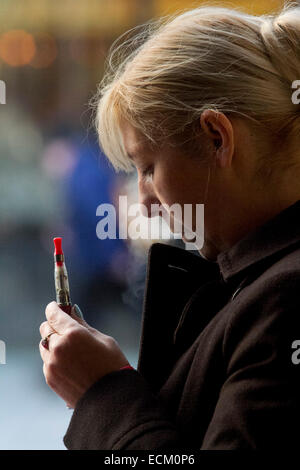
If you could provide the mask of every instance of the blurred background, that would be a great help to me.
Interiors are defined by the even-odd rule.
[[[72,413],[65,405],[45,384],[38,345],[40,339],[39,326],[44,319],[44,307],[55,298],[53,275],[53,236],[62,236],[69,275],[72,301],[80,306],[88,323],[115,337],[133,366],[137,364],[146,262],[149,243],[127,242],[123,240],[99,240],[96,235],[96,208],[102,203],[114,202],[120,194],[128,194],[134,200],[136,193],[135,177],[115,174],[98,148],[89,101],[93,96],[102,77],[104,62],[110,46],[118,36],[134,26],[160,16],[201,5],[202,1],[174,0],[46,0],[0,0],[0,79],[6,83],[6,104],[0,104],[0,337],[6,344],[6,364],[0,364],[0,449],[65,449],[62,440]],[[223,6],[238,6],[251,13],[258,14],[272,12],[283,5],[283,1],[272,0],[232,1],[206,2]]]

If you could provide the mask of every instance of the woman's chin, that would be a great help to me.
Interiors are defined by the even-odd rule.
[[[210,261],[216,261],[218,256],[219,252],[215,246],[215,245],[210,242],[206,240],[205,240],[202,247],[199,250],[200,255],[206,259]]]

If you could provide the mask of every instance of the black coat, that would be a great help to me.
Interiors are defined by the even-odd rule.
[[[100,379],[80,398],[63,441],[68,449],[144,450],[163,449],[270,449],[294,447],[298,446],[300,418],[300,365],[291,361],[298,351],[292,348],[293,341],[300,340],[300,200],[241,240],[228,251],[220,254],[215,264],[182,249],[155,243],[150,250],[149,255],[138,370],[124,370],[111,373]]]

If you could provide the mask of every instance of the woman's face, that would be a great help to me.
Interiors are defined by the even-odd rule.
[[[176,221],[174,221],[174,210],[168,212],[165,208],[178,204],[182,210],[177,215],[182,215],[180,222],[183,222],[185,208],[183,206],[189,204],[192,211],[189,219],[187,211],[185,220],[188,224],[185,231],[185,236],[188,237],[188,229],[192,231],[199,227],[202,221],[196,221],[196,204],[203,204],[205,199],[208,183],[209,169],[207,164],[200,164],[196,158],[190,158],[176,147],[166,146],[162,147],[158,150],[154,151],[148,146],[142,143],[133,127],[126,123],[122,128],[124,139],[125,148],[131,157],[136,168],[138,176],[139,202],[146,207],[148,217],[155,216],[157,212],[154,205],[164,206],[165,210],[163,212],[164,219],[168,220],[171,231],[176,231]]]
[[[136,131],[127,121],[122,124],[122,132],[125,147],[137,170],[138,176],[139,202],[146,206],[148,212],[147,216],[155,215],[155,211],[151,213],[151,205],[155,204],[171,206],[178,203],[182,210],[182,222],[185,203],[193,206],[193,216],[186,228],[195,232],[198,227],[196,205],[204,204],[205,221],[204,228],[204,244],[200,251],[209,258],[215,259],[217,254],[233,242],[243,229],[247,230],[247,224],[244,220],[246,216],[250,222],[251,218],[251,211],[245,212],[245,208],[249,203],[249,194],[253,192],[251,186],[253,167],[253,159],[245,158],[245,152],[253,151],[253,144],[247,128],[239,122],[234,122],[234,130],[231,122],[225,116],[214,121],[215,116],[209,112],[202,113],[201,119],[202,128],[205,132],[202,155],[189,155],[180,147],[166,145],[154,151],[141,139]],[[170,216],[170,229],[174,232],[174,218],[171,211]],[[237,140],[234,144],[234,135]],[[236,157],[233,162],[234,153]]]

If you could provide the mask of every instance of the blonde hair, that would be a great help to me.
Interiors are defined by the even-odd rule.
[[[121,130],[121,122],[123,118],[136,128],[146,141],[155,145],[165,141],[170,141],[188,130],[191,136],[193,123],[198,122],[201,114],[205,109],[212,109],[218,112],[234,113],[270,130],[275,135],[286,138],[299,131],[299,106],[292,103],[292,82],[300,78],[300,7],[289,3],[279,14],[255,16],[233,9],[204,6],[148,24],[128,39],[124,36],[112,46],[107,69],[96,96],[96,124],[100,145],[116,170],[130,171],[133,165],[125,150]]]

